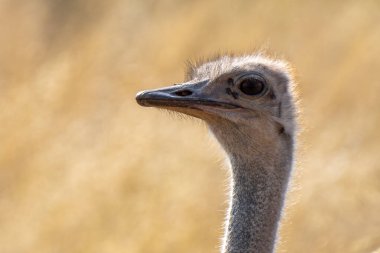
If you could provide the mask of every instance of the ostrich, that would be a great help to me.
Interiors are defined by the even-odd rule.
[[[229,209],[227,213],[222,249],[223,253],[241,252],[264,253],[274,252],[277,231],[292,166],[296,132],[296,111],[292,90],[293,82],[287,62],[272,59],[260,54],[237,56],[223,56],[201,63],[190,65],[186,82],[163,88],[139,92],[136,97],[137,103],[143,106],[163,108],[203,119],[224,150],[229,159],[231,170],[231,184]]]

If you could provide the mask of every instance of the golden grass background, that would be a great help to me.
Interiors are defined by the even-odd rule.
[[[37,252],[217,252],[225,206],[226,173],[220,149],[208,140],[206,127],[195,120],[180,120],[154,109],[140,108],[133,99],[138,90],[168,85],[182,80],[185,60],[222,52],[247,52],[264,47],[291,61],[296,70],[302,104],[302,129],[297,166],[287,204],[286,216],[282,226],[279,252],[345,252],[349,253],[372,252],[380,247],[380,38],[380,1],[244,1],[212,0],[208,1],[34,0],[1,0],[0,8],[0,253]]]

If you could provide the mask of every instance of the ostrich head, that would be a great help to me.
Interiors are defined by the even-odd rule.
[[[138,103],[143,106],[152,106],[166,109],[190,115],[202,119],[207,122],[212,131],[228,153],[238,151],[233,148],[238,141],[240,150],[247,137],[247,129],[250,133],[248,137],[253,137],[263,146],[265,142],[272,141],[280,135],[289,137],[293,136],[295,127],[293,103],[291,94],[292,82],[287,63],[278,60],[274,60],[258,55],[237,56],[225,56],[199,64],[190,66],[188,72],[188,77],[186,82],[163,88],[145,91],[138,93],[136,98]]]

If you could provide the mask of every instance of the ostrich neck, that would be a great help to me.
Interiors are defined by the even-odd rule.
[[[276,239],[277,230],[292,164],[293,148],[293,144],[289,135],[282,139],[279,139],[271,145],[263,145],[262,140],[249,140],[251,145],[245,145],[245,151],[234,152],[230,150],[226,150],[229,155],[232,170],[231,185],[231,194],[230,203],[223,248],[222,253],[269,253],[273,252]]]

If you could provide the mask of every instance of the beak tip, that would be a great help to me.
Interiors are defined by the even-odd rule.
[[[146,93],[148,92],[145,91],[141,91],[137,93],[135,98],[137,103],[142,106],[146,106],[146,104],[144,102],[144,98],[146,97]]]

